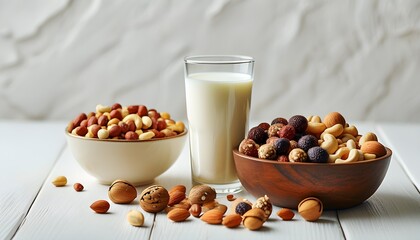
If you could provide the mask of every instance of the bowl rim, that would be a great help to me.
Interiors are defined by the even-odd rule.
[[[66,127],[64,130],[66,135],[73,138],[88,141],[108,142],[121,143],[137,143],[146,142],[161,141],[168,140],[180,137],[187,135],[188,131],[188,130],[186,127],[183,132],[176,135],[167,137],[159,138],[154,138],[146,140],[141,140],[135,139],[137,140],[116,139],[105,139],[93,138],[89,138],[82,136],[74,135],[68,132],[67,129]]]
[[[386,158],[391,157],[392,153],[391,149],[385,146],[386,150],[386,154],[385,155],[378,158],[360,161],[355,162],[343,163],[323,163],[301,162],[279,162],[275,160],[267,160],[249,156],[239,152],[238,148],[233,149],[233,154],[239,156],[248,160],[253,161],[264,163],[268,163],[278,165],[300,165],[305,166],[303,165],[312,166],[346,166],[350,165],[367,164],[367,163],[374,162],[386,159]]]

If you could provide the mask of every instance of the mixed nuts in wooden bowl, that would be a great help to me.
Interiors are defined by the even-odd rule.
[[[392,151],[379,143],[375,134],[371,132],[359,134],[355,126],[347,124],[341,114],[335,112],[327,115],[322,122],[318,116],[306,118],[299,115],[287,120],[279,118],[273,120],[272,124],[262,123],[250,130],[247,138],[243,140],[238,149],[233,149],[233,154],[238,177],[246,190],[256,197],[266,193],[274,205],[290,208],[297,209],[299,202],[308,197],[316,197],[322,201],[324,209],[341,209],[356,206],[372,196],[384,179],[392,156]],[[298,122],[299,126],[293,126]]]

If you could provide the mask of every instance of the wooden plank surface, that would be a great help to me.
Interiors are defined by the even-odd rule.
[[[381,126],[377,129],[374,124],[364,123],[357,123],[360,132],[372,131],[377,132],[381,142],[393,149],[394,155],[388,172],[380,188],[368,201],[359,206],[346,210],[325,212],[319,221],[313,223],[304,221],[297,213],[293,221],[285,222],[274,215],[280,208],[274,207],[272,216],[260,231],[250,231],[242,227],[231,229],[220,226],[209,225],[191,216],[186,222],[174,223],[168,220],[165,213],[149,214],[140,209],[137,199],[129,205],[119,205],[111,203],[109,214],[102,215],[93,213],[89,207],[92,202],[99,199],[108,200],[107,192],[108,186],[102,185],[82,170],[66,147],[61,151],[64,139],[61,132],[62,125],[57,125],[57,135],[52,142],[45,145],[42,140],[37,144],[30,141],[24,143],[27,149],[33,151],[19,153],[15,160],[27,156],[32,156],[35,150],[39,150],[37,161],[20,166],[16,161],[7,165],[11,169],[27,169],[23,172],[17,171],[0,171],[7,173],[1,180],[5,181],[16,175],[32,173],[36,175],[25,178],[16,176],[14,180],[23,182],[16,185],[23,189],[19,191],[9,190],[8,195],[14,194],[13,201],[21,201],[15,204],[9,200],[3,188],[0,196],[1,202],[0,229],[0,238],[9,238],[13,235],[20,223],[24,219],[14,239],[169,239],[328,239],[420,239],[420,195],[413,183],[418,171],[412,171],[408,176],[403,166],[407,165],[409,170],[416,166],[408,162],[417,159],[415,155],[404,149],[415,149],[419,142],[413,141],[413,146],[404,147],[395,134],[401,134],[397,126]],[[155,180],[154,184],[160,184],[168,189],[177,184],[183,184],[191,189],[191,178],[187,144],[178,160],[169,170]],[[130,209],[141,210],[145,216],[145,226],[139,228],[130,226],[126,220],[126,215]],[[52,179],[59,175],[66,175],[70,181],[66,187],[58,188],[51,184]],[[17,148],[14,143],[9,143],[5,140],[0,140],[3,145],[15,150],[2,151],[0,161],[12,154]],[[31,132],[36,136],[41,127],[28,125],[21,132]],[[75,192],[72,187],[74,182],[81,182],[85,187],[84,192]],[[16,211],[17,206],[23,209],[22,198],[28,201],[25,211]],[[39,188],[31,195],[26,191],[37,183]],[[236,196],[256,200],[245,191]],[[230,205],[223,195],[218,196],[219,202]],[[12,224],[6,221],[11,217],[19,220]],[[45,182],[32,205],[37,192],[45,178]],[[49,156],[52,160],[49,165],[44,163]],[[50,172],[51,167],[57,157],[58,161]],[[0,123],[0,131],[7,128]],[[137,188],[139,193],[147,186]],[[412,132],[408,126],[406,132]],[[39,174],[45,176],[40,180]],[[9,132],[17,132],[12,128]],[[4,230],[5,222],[8,229]],[[31,207],[26,217],[26,211]]]
[[[37,122],[0,121],[0,131],[3,135],[0,139],[0,181],[3,185],[0,188],[0,239],[10,239],[14,235],[39,191],[42,185],[53,166],[64,146],[65,142],[63,137],[64,127],[64,123],[47,122],[49,123]]]

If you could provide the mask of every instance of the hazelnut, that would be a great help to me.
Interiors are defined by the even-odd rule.
[[[109,199],[113,202],[117,204],[126,204],[132,202],[137,196],[137,191],[135,187],[129,182],[124,180],[117,180],[113,182],[109,188],[108,193]]]
[[[299,203],[298,207],[298,211],[301,216],[307,221],[317,221],[322,214],[323,210],[323,205],[321,201],[317,198],[313,197],[309,197],[304,199]]]

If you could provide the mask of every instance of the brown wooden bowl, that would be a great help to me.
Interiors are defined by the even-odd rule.
[[[386,155],[379,158],[352,163],[344,163],[340,164],[330,163],[308,163],[280,162],[256,158],[245,155],[241,153],[237,150],[233,150],[233,154],[238,177],[244,188],[256,198],[267,195],[273,204],[280,207],[284,207],[296,209],[300,201],[308,197],[316,197],[322,201],[325,209],[340,209],[349,208],[360,204],[370,197],[378,188],[382,182],[386,174],[391,158],[392,152],[388,147]]]

